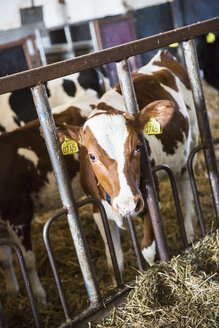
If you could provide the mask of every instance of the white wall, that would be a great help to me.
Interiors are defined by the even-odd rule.
[[[168,1],[166,0],[65,0],[66,5],[60,4],[58,0],[34,0],[35,6],[43,5],[45,23],[48,28],[63,24],[66,22],[72,23],[90,19],[103,17],[107,15],[113,15],[125,13],[127,9],[135,9]],[[19,11],[20,8],[30,7],[32,4],[32,0],[0,0],[0,10],[1,14],[0,25],[0,30],[6,30],[19,27],[21,26]]]

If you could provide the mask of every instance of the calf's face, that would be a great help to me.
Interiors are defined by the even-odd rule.
[[[94,111],[92,115],[80,129],[76,127],[66,125],[58,128],[59,136],[63,134],[67,134],[73,139],[77,141],[87,149],[90,163],[98,181],[105,191],[107,196],[106,198],[112,207],[113,211],[120,216],[135,215],[144,209],[144,202],[139,188],[140,182],[140,154],[142,146],[137,134],[143,129],[145,125],[151,117],[155,117],[163,129],[171,118],[174,110],[172,102],[162,100],[151,103],[147,106],[139,113],[133,117],[127,113],[115,110],[100,110]]]

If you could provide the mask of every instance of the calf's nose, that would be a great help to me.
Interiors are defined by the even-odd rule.
[[[118,214],[118,215],[123,216],[129,215],[133,215],[139,212],[140,209],[143,204],[143,202],[139,196],[137,199],[132,198],[118,199],[114,202],[114,207],[116,210]]]

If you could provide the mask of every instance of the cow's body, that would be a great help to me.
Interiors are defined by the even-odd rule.
[[[102,73],[94,69],[89,70],[74,74],[61,78],[47,82],[47,91],[51,108],[53,108],[74,101],[74,99],[83,96],[94,96],[98,99],[109,87],[109,83]],[[0,131],[10,131],[31,121],[37,118],[37,115],[33,101],[32,95],[30,89],[26,88],[9,93],[0,95]]]
[[[163,51],[158,53],[149,64],[141,68],[133,74],[133,80],[140,111],[134,118],[127,113],[119,85],[105,93],[83,127],[79,129],[69,126],[59,126],[59,134],[61,139],[63,132],[68,134],[82,145],[81,158],[81,183],[86,193],[101,200],[107,212],[120,270],[123,270],[123,254],[121,248],[118,227],[123,227],[123,216],[141,214],[144,224],[144,235],[141,246],[142,253],[149,264],[153,264],[155,253],[155,243],[152,230],[150,217],[145,204],[145,188],[140,179],[140,156],[141,144],[138,138],[138,132],[143,130],[145,124],[151,117],[155,117],[163,130],[162,134],[145,136],[152,166],[160,164],[169,164],[175,176],[184,207],[185,225],[188,241],[193,239],[192,217],[193,213],[192,196],[186,164],[190,152],[197,142],[198,131],[194,106],[186,70],[167,52]],[[110,259],[106,239],[99,213],[94,208],[94,217],[106,244],[106,251],[109,265]]]
[[[35,257],[32,251],[30,230],[31,224],[34,214],[61,207],[61,203],[59,194],[49,157],[47,151],[44,139],[41,135],[39,129],[40,125],[38,120],[35,120],[22,127],[10,132],[4,133],[0,136],[0,147],[1,155],[3,159],[0,163],[0,191],[1,195],[0,202],[0,232],[1,238],[5,238],[9,237],[16,241],[21,248],[24,256],[34,293],[40,303],[45,303],[46,299],[45,293],[40,283],[35,266]],[[96,97],[93,97],[90,108],[86,101],[83,103],[81,98],[79,106],[82,108],[71,107],[64,111],[62,106],[56,109],[61,114],[54,114],[55,121],[60,123],[77,124],[82,125],[96,103]],[[18,291],[18,284],[14,272],[11,255],[11,249],[7,246],[0,246],[0,262],[5,270],[6,286],[9,295],[15,296]],[[71,182],[74,187],[75,196],[78,198],[84,195],[79,182],[79,163],[78,154],[64,156]]]

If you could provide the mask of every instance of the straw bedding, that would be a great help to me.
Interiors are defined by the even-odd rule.
[[[149,270],[143,275],[137,275],[137,265],[128,231],[121,231],[122,245],[125,255],[124,281],[129,283],[135,279],[134,287],[124,308],[120,308],[102,323],[98,323],[97,327],[147,327],[159,327],[216,327],[216,300],[218,296],[218,276],[215,275],[218,263],[218,234],[206,237],[204,242],[198,242],[191,253],[187,252],[181,257],[177,257],[167,264],[161,263]],[[51,226],[51,239],[57,265],[71,313],[75,313],[81,311],[88,306],[87,297],[68,227],[66,217],[61,217]],[[36,256],[39,275],[47,294],[47,306],[39,309],[43,327],[50,328],[58,325],[64,318],[58,294],[43,241],[42,232],[44,223],[53,212],[49,212],[42,216],[36,216],[32,226],[33,246]],[[90,250],[95,270],[101,291],[104,295],[113,288],[111,276],[107,269],[103,242],[93,221],[91,213],[91,205],[80,210],[80,214]],[[21,287],[20,295],[17,300],[7,300],[6,298],[3,274],[0,268],[0,297],[8,323],[9,327],[29,328],[34,326],[32,317],[19,269],[15,268]],[[178,224],[172,200],[169,182],[162,182],[160,190],[162,213],[167,240],[171,253],[178,251],[182,246]],[[215,216],[203,157],[200,153],[195,171],[197,179],[198,188],[207,230],[209,232],[216,227]],[[219,122],[218,101],[218,92],[203,82],[212,130],[213,137],[218,137]],[[134,221],[139,241],[142,235],[142,227],[140,218],[135,218]],[[200,238],[200,231],[197,226],[196,237]],[[219,146],[216,146],[216,153],[219,158]],[[128,309],[128,315],[124,309]]]
[[[196,243],[193,248],[185,251],[183,255],[174,256],[169,263],[160,263],[146,271],[145,273],[137,276],[133,289],[129,294],[124,304],[114,309],[113,312],[100,323],[94,326],[98,328],[121,328],[130,327],[141,328],[145,327],[150,328],[170,328],[191,327],[214,328],[219,327],[219,285],[218,281],[219,277],[218,267],[219,261],[219,230],[215,234],[207,235],[203,240]]]

